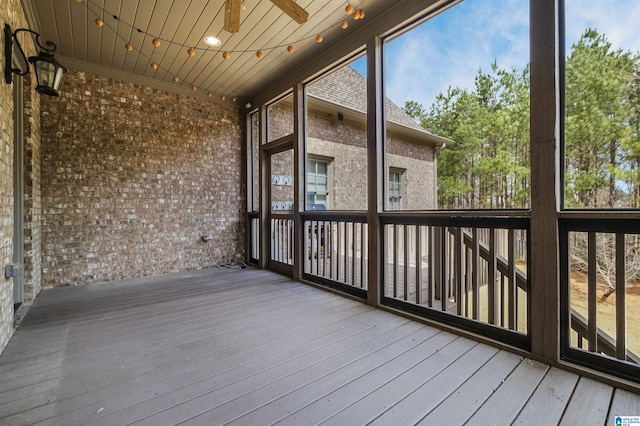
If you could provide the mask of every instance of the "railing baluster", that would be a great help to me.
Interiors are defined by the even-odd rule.
[[[499,317],[496,313],[500,305],[500,293],[496,288],[497,279],[496,274],[497,266],[496,243],[496,232],[495,228],[489,228],[489,258],[487,262],[488,264],[488,322],[495,325]]]
[[[588,312],[587,319],[588,335],[587,339],[588,343],[588,350],[592,352],[597,352],[597,296],[596,292],[597,286],[597,270],[596,261],[597,257],[596,248],[596,232],[588,232],[588,268],[587,266],[588,273],[587,294]]]
[[[423,303],[422,298],[422,243],[423,227],[420,225],[416,225],[416,248],[415,265],[416,263],[415,272],[416,305],[417,304],[419,305]]]
[[[463,288],[463,258],[464,254],[463,235],[463,227],[459,227],[455,229],[454,252],[454,283],[456,292],[455,297],[457,315],[463,315],[463,310],[465,302],[465,298]]]
[[[509,300],[508,317],[508,328],[512,330],[517,330],[517,290],[515,262],[515,254],[514,233],[514,229],[508,229],[508,296]]]
[[[437,254],[435,238],[435,228],[432,226],[428,226],[428,245],[427,243],[428,251],[428,274],[427,299],[428,307],[431,308],[433,307],[435,289],[437,281],[436,276],[436,267],[437,263],[436,258]]]
[[[443,312],[447,311],[448,293],[447,289],[448,283],[448,267],[447,262],[448,242],[448,230],[446,226],[441,228],[441,261],[442,275],[440,285],[441,306]]]
[[[403,296],[405,301],[408,300],[409,292],[409,241],[410,225],[404,225],[404,251],[403,255],[404,261],[404,292]]]
[[[398,234],[397,229],[399,225],[392,225],[393,233],[393,297],[396,298],[398,297],[397,293],[398,273],[397,267],[398,263]]]
[[[480,305],[480,301],[479,274],[481,262],[479,251],[479,246],[478,229],[473,227],[472,236],[472,243],[471,256],[472,260],[471,269],[471,281],[473,297],[472,296],[473,319],[477,320],[479,319]]]
[[[356,246],[357,236],[356,223],[352,221],[351,225],[352,231],[352,238],[350,246],[351,246],[350,252],[351,254],[351,285],[355,286],[356,282]]]
[[[626,297],[625,290],[626,281],[625,272],[625,234],[621,233],[615,234],[616,247],[615,251],[616,267],[615,277],[616,283],[616,290],[615,288],[616,301],[616,358],[626,360],[626,305],[625,301]]]

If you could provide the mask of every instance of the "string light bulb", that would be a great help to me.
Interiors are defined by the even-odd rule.
[[[361,11],[357,10],[353,13],[353,16],[352,14],[354,20],[359,20],[360,18],[360,12]]]
[[[323,36],[320,34],[319,33],[316,37],[316,41],[319,43],[323,41]]]
[[[98,18],[95,19],[95,24],[100,27],[102,27],[104,25],[104,21],[102,19]]]
[[[287,47],[287,51],[290,53],[292,53],[294,50],[294,46],[292,45],[290,45]]]
[[[349,25],[348,21],[344,20],[346,21],[343,21],[341,25],[342,29],[347,29]]]
[[[210,99],[213,95],[211,92],[208,92],[207,95]]]
[[[256,53],[256,57],[259,59],[263,58],[264,55],[262,51],[257,51]]]
[[[158,68],[158,64],[156,63],[151,63],[151,65],[150,65],[153,70],[157,70]]]
[[[130,51],[134,48],[133,47],[130,43],[126,43],[125,46],[126,50]]]
[[[156,38],[152,40],[152,44],[156,47],[160,46],[160,40]]]
[[[360,19],[364,19],[365,15],[365,13],[363,9],[360,9]]]
[[[223,101],[227,100],[226,99],[226,98],[223,94],[221,97],[222,102]]]
[[[194,55],[195,57],[195,49],[191,48],[190,47],[187,51],[188,55],[193,57]]]
[[[191,89],[193,92],[197,91],[197,88],[194,84],[193,86],[192,84]]]
[[[173,79],[174,82],[178,83],[180,80],[178,76],[174,76]]]
[[[353,6],[352,5],[348,3],[346,7],[345,8],[345,12],[348,14],[352,14],[354,10]]]
[[[230,53],[226,51],[222,54],[224,60],[226,60],[230,58]]]
[[[232,101],[235,102],[237,101],[237,97],[233,97]]]

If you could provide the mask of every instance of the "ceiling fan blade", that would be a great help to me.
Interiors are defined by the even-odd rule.
[[[303,24],[307,21],[309,16],[308,12],[301,7],[293,0],[271,0],[273,4],[280,8],[282,11],[288,15],[295,21],[299,24]]]
[[[238,32],[240,26],[241,0],[226,0],[225,3],[224,29],[229,32],[234,33]]]

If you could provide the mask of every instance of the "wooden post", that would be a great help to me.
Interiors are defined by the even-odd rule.
[[[293,146],[294,156],[294,205],[293,209],[294,219],[294,243],[293,278],[299,280],[302,278],[304,266],[304,240],[306,237],[303,223],[301,219],[300,212],[305,210],[306,190],[305,185],[306,145],[305,141],[306,137],[306,109],[304,95],[304,85],[298,84],[294,87],[293,98],[294,130],[294,142]]]
[[[379,224],[378,212],[382,211],[383,192],[384,160],[385,145],[384,140],[385,133],[384,110],[384,97],[382,67],[382,55],[383,47],[380,37],[373,37],[367,44],[367,180],[368,202],[367,210],[368,236],[368,251],[369,255],[368,270],[368,288],[367,303],[371,305],[376,306],[380,304],[380,291],[382,284],[381,266],[384,258],[381,243],[381,228]]]
[[[532,352],[536,355],[555,361],[559,359],[559,238],[557,215],[559,208],[560,181],[559,176],[560,114],[559,39],[559,7],[558,0],[539,0],[530,2],[531,40],[531,116],[530,120],[531,128],[530,154],[531,160],[531,185],[532,189],[531,202],[531,280],[530,289],[531,323],[529,327],[531,335]]]

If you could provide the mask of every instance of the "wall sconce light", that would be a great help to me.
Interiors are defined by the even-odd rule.
[[[5,42],[5,80],[7,84],[12,84],[12,74],[25,75],[29,73],[29,69],[26,56],[17,38],[18,32],[28,32],[35,35],[35,43],[41,50],[37,56],[32,56],[28,58],[28,62],[33,64],[37,81],[36,92],[50,96],[59,96],[58,89],[62,75],[67,70],[54,58],[53,53],[57,48],[56,44],[47,40],[43,46],[40,40],[40,35],[36,32],[29,29],[19,28],[14,33],[9,25],[5,24],[4,30]],[[13,67],[13,48],[14,42],[17,47],[24,65],[24,69]]]

